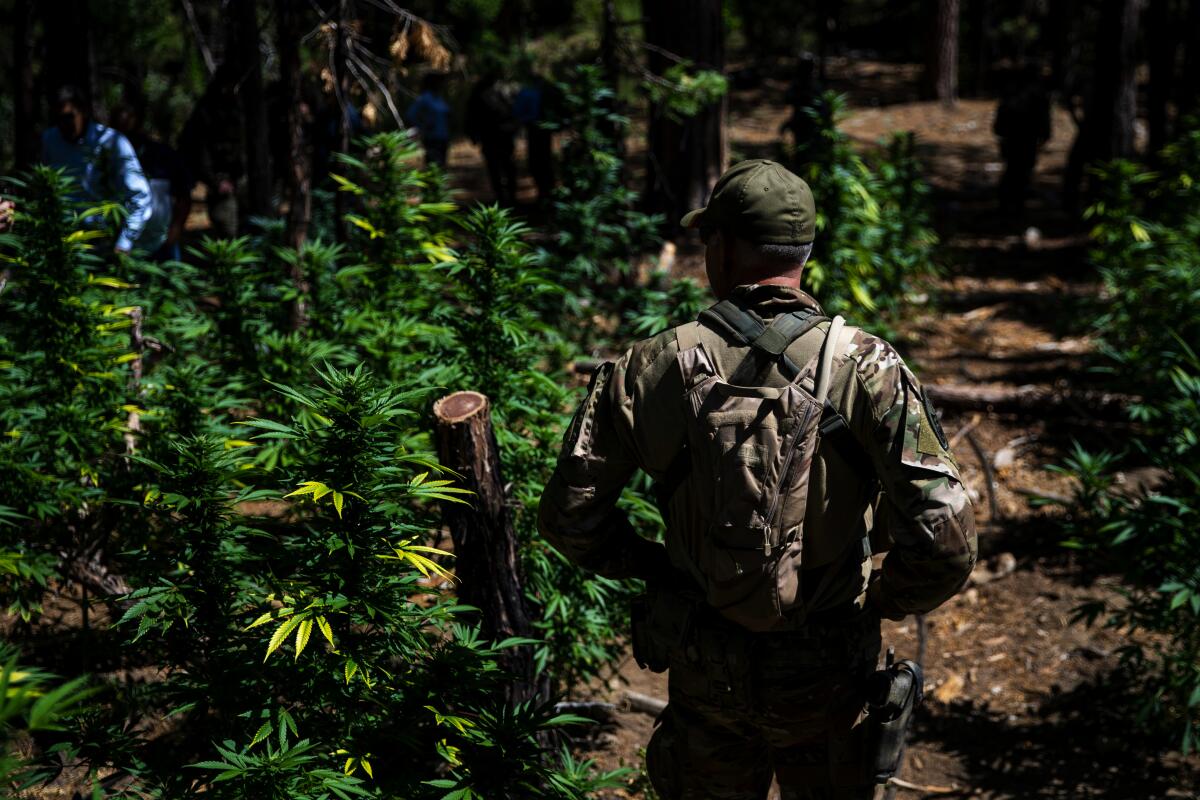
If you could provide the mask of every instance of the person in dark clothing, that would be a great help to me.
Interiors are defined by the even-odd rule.
[[[239,195],[244,196],[246,188],[243,127],[239,103],[236,93],[236,71],[230,62],[221,65],[213,76],[204,94],[197,103],[181,134],[179,149],[190,171],[206,188],[207,210],[215,235],[227,238],[238,235],[240,225],[239,205],[244,209],[245,203],[239,201]]]
[[[552,101],[550,88],[542,76],[534,74],[529,82],[522,87],[514,100],[513,115],[526,131],[528,168],[537,188],[539,202],[547,202],[551,197],[555,182],[553,158],[553,132],[542,124],[549,120]]]
[[[480,145],[487,167],[496,202],[503,206],[514,206],[516,191],[516,169],[514,159],[515,134],[518,124],[512,111],[512,93],[509,87],[501,83],[498,70],[492,69],[486,72],[473,87],[468,100],[466,120],[466,132],[473,142]]]
[[[113,127],[125,135],[133,146],[150,186],[153,214],[139,241],[139,245],[159,261],[177,260],[181,258],[180,242],[192,203],[191,192],[194,182],[182,157],[170,146],[147,135],[143,128],[144,112],[137,106],[125,105],[117,108],[113,115]]]
[[[999,139],[1001,156],[1007,164],[998,189],[1001,212],[1022,215],[1039,148],[1052,136],[1050,100],[1037,67],[1027,66],[1013,79],[999,104],[992,130]]]

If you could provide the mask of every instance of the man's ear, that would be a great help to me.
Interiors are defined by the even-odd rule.
[[[736,246],[736,240],[731,236],[723,231],[717,235],[721,237],[720,241],[721,253],[721,267],[723,274],[723,278],[728,289],[732,289],[736,285],[734,277],[736,266],[736,262],[734,257]]]

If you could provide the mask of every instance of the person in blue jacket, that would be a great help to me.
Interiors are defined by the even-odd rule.
[[[407,121],[418,130],[425,152],[426,164],[436,164],[441,167],[446,167],[450,135],[450,107],[444,95],[445,75],[438,73],[428,73],[423,79],[421,93],[408,108],[406,114]]]
[[[78,188],[77,200],[92,202],[115,201],[123,205],[128,212],[114,245],[114,251],[128,253],[138,240],[152,215],[152,199],[150,187],[133,147],[127,138],[113,129],[95,122],[91,117],[91,106],[84,94],[75,87],[65,86],[56,93],[53,109],[54,124],[43,133],[41,161],[50,166],[60,168],[76,181]]]

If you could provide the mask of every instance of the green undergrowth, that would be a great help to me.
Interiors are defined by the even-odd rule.
[[[1081,551],[1098,566],[1122,576],[1122,589],[1115,600],[1097,599],[1078,609],[1079,620],[1114,628],[1129,636],[1119,654],[1142,690],[1134,721],[1149,729],[1174,731],[1185,753],[1200,746],[1200,454],[1200,211],[1200,135],[1192,131],[1162,153],[1157,170],[1129,161],[1113,162],[1098,171],[1099,197],[1087,213],[1095,245],[1091,257],[1102,277],[1105,293],[1094,309],[1093,326],[1102,351],[1095,368],[1110,377],[1114,389],[1139,398],[1128,407],[1133,428],[1116,447],[1094,452],[1077,445],[1071,456],[1054,469],[1072,476],[1077,490],[1065,525],[1069,546]],[[1148,479],[1130,483],[1129,476],[1141,474]]]

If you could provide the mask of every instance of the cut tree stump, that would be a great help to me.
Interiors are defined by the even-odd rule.
[[[464,603],[477,608],[484,637],[497,642],[510,637],[530,637],[534,632],[531,616],[525,600],[512,521],[507,506],[498,447],[490,416],[490,402],[484,394],[462,390],[438,400],[433,407],[440,463],[463,476],[455,482],[474,493],[466,503],[444,503],[442,513],[454,541],[458,597]],[[506,699],[515,704],[539,695],[531,647],[523,646],[505,649],[499,660],[510,677]]]

